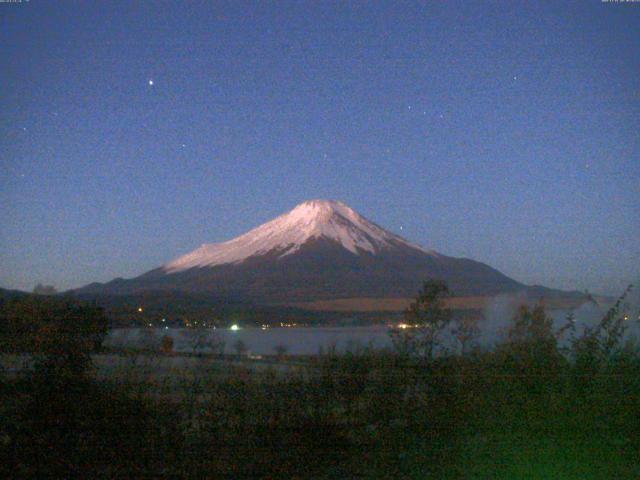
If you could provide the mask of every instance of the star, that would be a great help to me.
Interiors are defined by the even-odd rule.
[[[154,84],[153,80],[151,78],[148,82],[149,86],[153,86]]]

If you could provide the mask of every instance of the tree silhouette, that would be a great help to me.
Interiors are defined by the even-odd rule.
[[[234,348],[237,353],[238,356],[243,356],[241,355],[247,354],[246,353],[248,349],[245,343],[240,339],[238,339],[234,344]]]
[[[464,355],[468,353],[469,347],[472,347],[475,343],[480,334],[480,330],[478,325],[479,321],[482,316],[481,314],[465,314],[458,319],[452,333],[461,345],[461,354]]]
[[[396,348],[407,354],[416,354],[430,359],[433,355],[435,346],[439,343],[441,334],[451,321],[452,312],[445,304],[445,300],[451,295],[448,287],[445,282],[438,280],[429,280],[424,283],[422,288],[415,300],[404,312],[405,329],[392,331],[392,339]]]

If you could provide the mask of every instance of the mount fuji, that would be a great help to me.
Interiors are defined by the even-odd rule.
[[[492,295],[525,291],[538,296],[560,292],[540,287],[525,286],[485,264],[470,259],[449,257],[414,244],[388,231],[363,217],[342,202],[327,200],[311,200],[298,205],[290,211],[236,238],[222,243],[206,244],[155,269],[133,279],[117,279],[104,284],[95,283],[74,291],[81,294],[125,295],[154,291],[169,291],[210,295],[214,297],[268,304],[360,297],[377,298],[412,298],[426,279],[435,278],[446,281],[454,294],[459,296]]]

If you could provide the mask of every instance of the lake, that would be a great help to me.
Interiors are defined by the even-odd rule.
[[[104,345],[110,347],[158,347],[164,335],[170,336],[174,341],[173,349],[177,352],[205,352],[218,351],[223,348],[225,353],[230,354],[236,353],[235,345],[240,339],[247,348],[248,353],[255,355],[273,355],[277,346],[284,346],[290,355],[313,355],[334,347],[337,351],[342,352],[364,346],[380,349],[392,346],[388,327],[384,325],[357,327],[303,327],[281,328],[241,328],[236,331],[221,328],[200,330],[194,329],[174,328],[141,329],[135,328],[110,330]],[[486,319],[480,324],[479,344],[486,349],[503,340],[512,316],[498,310],[485,312]],[[584,327],[595,325],[602,316],[602,310],[588,306],[575,310],[577,331],[581,332]],[[566,311],[556,310],[548,313],[554,320],[554,331],[566,324]],[[639,323],[635,317],[629,322],[627,336],[640,337]],[[459,348],[449,331],[443,337],[443,344],[452,349]]]

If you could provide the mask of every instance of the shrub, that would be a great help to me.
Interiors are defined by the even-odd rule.
[[[284,359],[288,351],[288,346],[287,346],[283,344],[280,344],[275,346],[274,350],[277,356],[280,360]]]
[[[23,352],[45,354],[54,354],[63,349],[75,349],[85,351],[95,351],[99,348],[107,332],[108,322],[103,310],[97,306],[65,297],[56,297],[31,295],[26,297],[11,298],[0,302],[0,343],[4,351],[13,352]]]
[[[240,339],[238,339],[234,344],[234,349],[236,352],[238,356],[242,356],[246,354],[248,350],[248,348],[244,342]]]
[[[451,294],[446,283],[438,280],[428,280],[424,285],[413,303],[404,311],[404,320],[408,327],[403,330],[394,330],[390,332],[395,347],[398,352],[411,355],[416,354],[429,359],[433,357],[434,349],[439,343],[441,334],[450,323],[452,316],[451,310],[445,306],[445,301]]]
[[[174,343],[174,339],[170,336],[166,335],[162,337],[161,350],[163,354],[168,355],[173,353]]]
[[[480,334],[480,330],[478,324],[483,315],[479,314],[466,313],[458,318],[452,332],[454,336],[460,344],[461,348],[461,354],[466,355],[470,350],[476,346],[476,342]]]
[[[181,332],[181,333],[191,347],[193,354],[200,354],[207,350],[221,356],[224,352],[225,343],[215,330],[210,328],[189,328]]]

